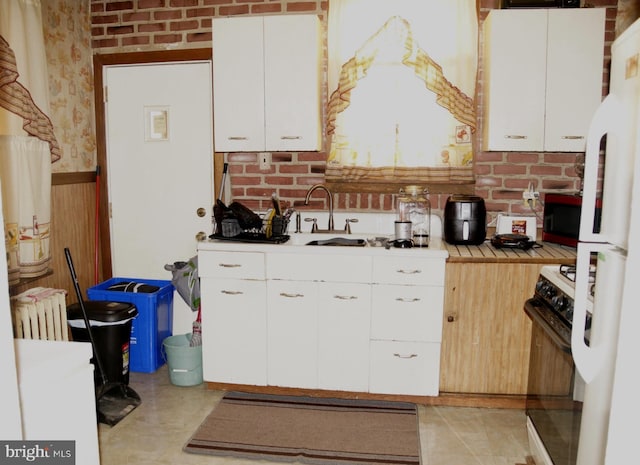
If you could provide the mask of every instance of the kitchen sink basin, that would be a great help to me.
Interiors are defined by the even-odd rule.
[[[333,238],[313,240],[306,243],[306,245],[311,246],[339,246],[362,247],[368,244],[365,239],[361,239],[344,237],[331,237]]]

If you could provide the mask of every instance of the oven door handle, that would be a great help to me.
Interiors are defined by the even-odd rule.
[[[589,275],[591,260],[591,253],[599,254],[612,249],[612,245],[597,243],[586,243],[580,242],[577,247],[577,256],[575,290],[571,345],[573,358],[577,369],[585,382],[590,383],[597,375],[601,371],[604,359],[604,348],[599,344],[595,344],[592,337],[588,346],[585,341],[585,325],[587,313],[587,303],[589,292]]]

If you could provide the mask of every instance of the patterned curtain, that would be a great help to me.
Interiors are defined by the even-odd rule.
[[[477,67],[477,13],[475,0],[398,0],[391,2],[376,0],[330,0],[328,33],[329,77],[330,96],[327,127],[330,144],[326,175],[328,180],[398,181],[405,180],[409,183],[473,182],[473,158],[472,135],[476,131],[475,90]]]
[[[5,0],[0,3],[0,178],[4,218],[5,240],[8,258],[10,285],[25,277],[37,277],[46,273],[51,258],[49,248],[49,233],[51,213],[51,163],[60,158],[60,149],[54,134],[52,123],[48,116],[49,108],[48,76],[42,25],[40,0]]]

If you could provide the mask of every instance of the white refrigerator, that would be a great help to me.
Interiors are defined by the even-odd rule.
[[[640,146],[640,117],[640,21],[637,21],[613,42],[611,52],[612,57],[609,94],[594,115],[588,137],[585,160],[583,202],[578,250],[574,312],[572,331],[572,352],[577,370],[586,382],[577,461],[577,465],[604,465],[609,444],[620,446],[620,438],[613,438],[621,428],[617,423],[620,417],[611,410],[623,410],[633,405],[620,405],[619,392],[626,392],[628,379],[638,378],[637,372],[633,378],[624,373],[626,369],[635,371],[640,353],[637,335],[632,334],[629,340],[626,326],[621,329],[621,322],[637,318],[638,309],[632,296],[638,294],[638,254],[630,234],[638,234],[640,199],[638,184],[640,163],[636,163]],[[586,304],[589,293],[593,293],[593,312],[590,330],[585,330]],[[598,197],[602,198],[602,213],[599,232],[594,232],[595,204]],[[595,287],[589,283],[589,268],[592,263],[596,264]],[[634,417],[633,422],[625,427],[633,429],[638,417]],[[601,143],[604,148],[604,164],[600,156]],[[634,350],[634,358],[628,358],[627,350]],[[633,366],[621,366],[625,360]],[[617,464],[611,455],[610,464]]]

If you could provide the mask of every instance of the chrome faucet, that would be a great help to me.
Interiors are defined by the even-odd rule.
[[[317,229],[317,230],[311,232],[335,232],[334,228],[333,207],[333,195],[329,189],[325,185],[321,184],[315,184],[308,190],[305,198],[304,205],[308,205],[311,195],[315,190],[320,189],[325,191],[328,197],[329,211],[328,229],[325,231]]]

